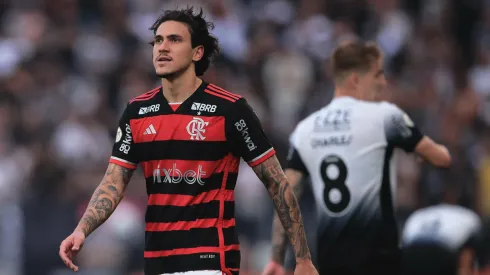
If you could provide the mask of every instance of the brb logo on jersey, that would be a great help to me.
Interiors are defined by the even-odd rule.
[[[159,111],[160,105],[161,104],[156,104],[146,107],[141,107],[138,114],[141,115],[143,115],[151,112],[155,112]]]
[[[192,184],[197,183],[200,185],[204,185],[205,183],[201,178],[207,174],[203,170],[202,165],[197,166],[197,171],[193,170],[182,171],[177,168],[177,164],[174,162],[171,168],[161,168],[159,167],[153,171],[153,179],[154,183],[172,183],[176,184],[183,181],[188,184]]]
[[[247,146],[247,148],[251,151],[255,150],[257,147],[251,139],[250,136],[246,123],[242,118],[241,120],[237,122],[234,124],[236,128],[241,134]]]
[[[191,110],[195,110],[201,112],[207,112],[214,113],[216,110],[217,106],[215,105],[201,103],[193,102],[192,107],[191,105]]]
[[[202,119],[197,117],[194,117],[189,123],[186,128],[191,140],[204,140],[206,137],[205,138],[203,134],[207,131],[204,129],[209,123],[210,122],[206,122]]]

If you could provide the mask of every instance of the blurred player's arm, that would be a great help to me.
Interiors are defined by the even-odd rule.
[[[278,256],[286,247],[285,236],[288,237],[294,249],[297,262],[303,260],[311,260],[311,256],[309,250],[305,233],[304,226],[298,203],[293,188],[299,189],[299,181],[302,177],[296,171],[288,169],[288,173],[289,177],[284,173],[275,155],[257,166],[253,167],[253,170],[265,185],[274,203],[277,212],[274,224],[274,230],[278,230],[276,237],[275,235],[274,245],[279,249]]]
[[[126,188],[132,176],[134,170],[123,167],[113,163],[110,163],[102,180],[94,192],[87,208],[76,229],[74,229],[83,232],[85,236],[89,235],[108,219],[122,199]]]
[[[425,160],[435,166],[440,167],[446,167],[450,166],[451,162],[451,157],[449,152],[447,148],[443,145],[437,143],[427,136],[424,136],[420,141],[415,148],[415,152]]]
[[[448,150],[444,145],[438,144],[429,137],[421,133],[421,132],[408,115],[396,106],[394,105],[389,105],[389,114],[385,120],[385,131],[388,143],[396,147],[401,148],[407,152],[414,152],[428,162],[437,167],[448,167],[451,163],[451,158]]]

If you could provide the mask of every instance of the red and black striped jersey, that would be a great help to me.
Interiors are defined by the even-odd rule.
[[[240,96],[226,91],[215,85],[204,82],[193,94],[176,108],[172,108],[165,98],[161,86],[131,100],[128,104],[120,120],[112,155],[110,162],[133,170],[140,164],[145,175],[148,198],[148,206],[146,212],[145,274],[156,274],[203,270],[220,270],[227,274],[237,274],[240,266],[240,253],[234,218],[234,190],[236,183],[240,158],[244,159],[251,167],[257,165],[274,155],[275,151],[263,131],[260,122],[246,100]]]

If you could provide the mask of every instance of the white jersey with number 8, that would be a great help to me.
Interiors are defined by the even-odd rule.
[[[396,190],[395,167],[392,157],[393,149],[397,147],[412,152],[423,136],[406,114],[394,105],[386,102],[370,102],[358,100],[351,97],[334,98],[330,104],[314,113],[299,123],[290,138],[291,147],[288,157],[288,168],[299,170],[310,177],[321,220],[319,235],[321,246],[328,253],[336,256],[331,261],[338,261],[344,251],[346,257],[353,253],[362,258],[379,250],[394,249],[398,243],[397,228],[394,216],[393,203],[394,191]]]

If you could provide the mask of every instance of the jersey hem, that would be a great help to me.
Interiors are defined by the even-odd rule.
[[[275,151],[274,148],[270,148],[269,150],[265,151],[265,152],[249,162],[248,161],[248,165],[251,167],[254,167],[261,164],[262,163],[274,155],[275,155]]]
[[[137,167],[137,165],[131,162],[112,156],[111,157],[108,163],[112,163],[123,167],[129,169],[136,169]]]

